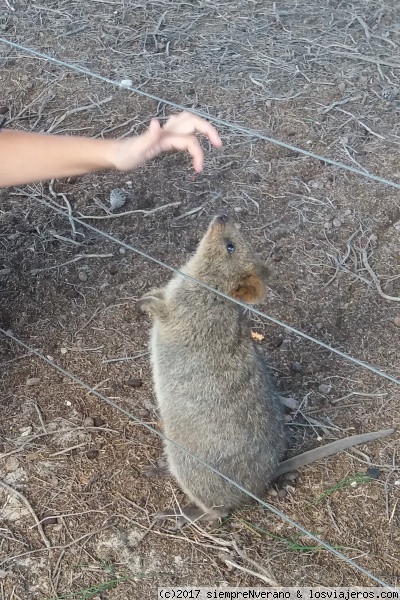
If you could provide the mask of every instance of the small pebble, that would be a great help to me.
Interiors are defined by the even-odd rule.
[[[125,384],[131,387],[135,388],[139,388],[141,387],[143,383],[140,379],[135,379],[131,378],[127,380],[126,380]]]
[[[267,494],[272,497],[276,497],[278,496],[278,492],[272,487],[270,487],[269,489],[268,487]]]
[[[107,295],[104,299],[104,303],[107,307],[112,305],[115,301],[116,299],[115,295],[111,294],[109,295]]]
[[[331,222],[327,221],[329,222],[325,222],[324,224],[324,228],[327,230],[331,229],[332,225]]]
[[[127,196],[126,192],[122,189],[118,188],[114,188],[110,193],[110,197],[109,200],[112,211],[120,208],[124,206],[127,200]]]
[[[391,86],[386,86],[382,89],[381,96],[385,101],[392,102],[395,100],[398,93],[398,89]]]
[[[344,82],[340,82],[338,85],[338,89],[343,93],[345,91],[346,87],[345,83]]]
[[[117,273],[119,269],[119,266],[117,264],[113,263],[109,265],[108,268],[110,274],[113,275]]]
[[[94,427],[94,420],[93,418],[89,416],[90,417],[86,417],[83,422],[84,427]]]
[[[91,460],[92,460],[98,457],[99,451],[96,449],[91,449],[86,452],[86,454],[87,458]]]
[[[126,253],[126,249],[124,247],[120,247],[119,249],[119,253],[122,254],[122,255]]]
[[[105,421],[98,417],[95,417],[93,420],[94,427],[100,427],[104,425],[105,423]]]
[[[26,385],[29,386],[34,386],[39,384],[41,380],[39,379],[41,378],[28,378],[26,382]]]
[[[321,394],[328,394],[331,392],[332,386],[328,384],[323,383],[322,385],[321,383],[318,389]]]
[[[316,323],[316,328],[317,330],[321,330],[323,327],[323,323],[319,322]]]
[[[279,336],[272,338],[272,342],[273,346],[278,347],[276,348],[280,347],[283,341],[283,338]]]
[[[78,276],[79,280],[83,282],[86,282],[88,278],[88,276],[86,272],[84,271],[79,271]]]
[[[369,467],[366,471],[366,473],[370,478],[375,479],[379,479],[381,473],[378,469],[373,467]]]
[[[305,249],[309,251],[313,249],[314,249],[315,245],[314,243],[306,243],[305,248],[307,248]]]
[[[281,351],[286,351],[290,349],[291,344],[291,340],[289,339],[284,339],[279,347]]]
[[[61,355],[63,355],[67,354],[68,350],[68,349],[64,347],[63,346],[60,350]]]
[[[133,83],[132,80],[127,78],[128,79],[125,79],[121,80],[120,85],[126,87],[132,87]]]
[[[278,493],[278,496],[281,500],[282,499],[286,498],[287,494],[287,491],[284,489],[280,489]]]
[[[148,409],[142,408],[137,411],[138,416],[142,418],[146,418],[150,416],[150,411]]]
[[[65,295],[69,298],[75,298],[79,297],[79,292],[75,289],[74,288],[67,290],[67,291]]]
[[[344,216],[350,216],[352,214],[352,210],[351,209],[347,209],[344,213]]]
[[[295,362],[292,363],[291,366],[292,371],[296,373],[301,373],[303,369],[303,368],[300,362],[295,361]]]
[[[335,218],[332,222],[333,227],[335,228],[339,228],[342,224],[340,220],[341,219]]]
[[[400,327],[400,315],[397,315],[394,319],[394,323],[396,327]]]
[[[234,210],[237,214],[238,213],[242,212],[243,208],[239,206],[235,207],[234,206]]]

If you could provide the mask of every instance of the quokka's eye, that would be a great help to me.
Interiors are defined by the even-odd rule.
[[[236,248],[234,243],[229,241],[226,246],[227,250],[229,254],[233,254],[234,253]]]

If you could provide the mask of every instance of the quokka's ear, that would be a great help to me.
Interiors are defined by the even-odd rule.
[[[162,320],[166,318],[167,314],[167,310],[165,301],[164,290],[162,289],[155,289],[150,291],[143,295],[141,299],[137,303],[137,308],[139,311],[147,313],[152,319],[157,319]]]
[[[259,276],[253,275],[248,275],[242,280],[237,288],[233,291],[231,295],[236,298],[246,303],[251,304],[256,304],[261,302],[265,299],[266,295],[266,287],[264,282]]]

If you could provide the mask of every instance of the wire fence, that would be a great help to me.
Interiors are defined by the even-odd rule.
[[[400,185],[392,181],[323,156],[318,155],[301,148],[286,143],[235,123],[223,120],[198,110],[192,109],[159,97],[132,86],[128,86],[91,71],[83,67],[71,64],[38,51],[0,37],[0,41],[8,46],[74,71],[97,79],[114,86],[120,87],[179,110],[186,110],[217,124],[252,137],[266,141],[342,169],[396,189],[400,189]],[[0,332],[49,365],[129,418],[139,423],[144,427],[164,440],[170,441],[218,475],[282,519],[322,546],[332,554],[339,558],[386,589],[394,589],[376,576],[288,517],[276,508],[256,496],[231,479],[184,448],[132,414],[128,411],[111,400],[19,339],[11,332],[0,328]],[[202,282],[200,282],[169,265],[95,227],[40,198],[36,198],[37,201],[63,216],[117,244],[175,273],[194,281],[199,285],[220,296],[308,340],[352,363],[394,383],[400,386],[400,380],[370,364],[353,357],[275,318],[226,295]]]
[[[206,119],[219,125],[258,139],[262,140],[317,160],[362,176],[374,181],[394,188],[400,190],[400,184],[379,176],[324,156],[313,153],[305,149],[284,142],[276,138],[270,137],[258,131],[243,126],[237,123],[221,119],[217,117],[194,108],[188,108],[182,105],[169,100],[144,91],[141,89],[111,79],[80,66],[72,64],[9,40],[0,36],[0,42],[14,48],[50,62],[57,65],[91,77],[116,87],[122,88],[181,111],[187,111]]]
[[[400,386],[400,380],[370,364],[352,356],[287,324],[261,311],[219,291],[203,282],[198,280],[187,274],[182,272],[168,264],[129,244],[115,237],[110,234],[91,225],[85,221],[72,215],[39,197],[34,200],[51,209],[55,212],[99,235],[117,244],[170,271],[194,282],[204,288],[234,303],[250,312],[292,332],[297,335],[312,342],[350,362],[394,383]]]

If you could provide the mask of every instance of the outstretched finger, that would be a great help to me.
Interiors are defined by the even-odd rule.
[[[184,112],[177,116],[171,118],[170,122],[165,125],[164,129],[171,129],[177,126],[177,122],[185,123],[185,127],[186,133],[198,133],[206,136],[214,147],[222,147],[222,142],[218,133],[215,127],[211,125],[208,121],[198,116],[188,112]]]
[[[193,167],[196,172],[201,173],[203,168],[204,158],[204,153],[202,148],[199,142],[196,137],[192,136],[187,140],[187,150],[192,157],[193,163]]]
[[[202,171],[204,160],[204,153],[201,147],[199,142],[195,136],[181,136],[175,138],[174,141],[173,146],[175,150],[184,151],[186,150],[191,156],[193,161],[193,167],[195,171],[199,173]]]

